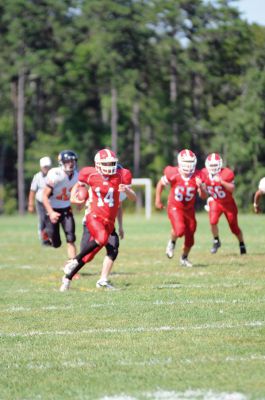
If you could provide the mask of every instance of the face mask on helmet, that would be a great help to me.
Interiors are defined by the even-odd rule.
[[[209,173],[213,175],[218,174],[221,170],[223,163],[222,159],[219,154],[215,153],[211,153],[206,159],[205,165]]]
[[[97,171],[103,175],[113,175],[116,173],[118,160],[114,152],[108,149],[104,149],[99,151],[96,155],[94,160],[95,162],[95,167]]]
[[[69,150],[66,150],[59,153],[58,160],[59,165],[66,173],[70,173],[72,172],[76,169],[78,157],[77,156],[74,152]]]
[[[185,149],[186,150],[182,150],[178,155],[178,165],[180,169],[180,171],[184,174],[190,174],[194,173],[196,167],[197,161],[197,159],[195,155],[191,150]]]

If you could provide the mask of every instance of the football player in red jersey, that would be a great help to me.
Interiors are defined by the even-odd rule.
[[[90,187],[91,195],[90,211],[86,216],[86,224],[91,236],[90,240],[80,253],[73,259],[67,262],[64,270],[65,274],[62,280],[60,291],[65,291],[69,289],[71,281],[74,275],[82,268],[84,264],[91,261],[99,250],[107,244],[110,234],[114,231],[114,226],[120,203],[120,193],[124,192],[129,200],[135,200],[135,194],[130,187],[132,178],[131,172],[127,169],[117,169],[118,160],[114,152],[108,149],[103,149],[98,152],[95,157],[95,167],[85,167],[79,173],[78,180],[80,185],[86,185]]]
[[[114,287],[108,279],[113,267],[114,263],[117,258],[119,251],[119,247],[120,239],[124,239],[123,220],[123,216],[122,203],[127,197],[124,192],[120,192],[120,204],[117,215],[116,219],[118,223],[118,228],[117,233],[115,227],[109,238],[107,244],[105,245],[106,253],[104,258],[101,272],[100,277],[96,284],[96,287],[102,289],[114,289]],[[80,183],[77,182],[71,191],[71,196],[70,201],[74,204],[80,209],[85,206],[85,214],[82,222],[83,228],[83,232],[80,245],[80,252],[87,246],[87,242],[89,241],[91,236],[86,224],[86,216],[90,211],[91,194],[91,190],[88,190],[86,186],[80,186]],[[84,190],[80,198],[80,188],[85,189]],[[135,192],[131,189],[134,196],[134,200],[136,200],[136,196]],[[123,167],[118,163],[118,170]]]
[[[237,238],[239,242],[240,254],[246,254],[246,247],[244,241],[242,232],[238,224],[238,211],[237,206],[233,197],[233,193],[235,188],[234,179],[234,172],[228,168],[223,168],[223,162],[221,156],[215,152],[206,157],[205,167],[202,171],[202,181],[205,185],[205,191],[214,199],[209,204],[209,218],[213,239],[213,245],[210,253],[215,254],[221,246],[221,243],[219,237],[218,223],[222,214],[224,214],[228,222],[231,231]]]
[[[156,195],[155,204],[156,208],[160,209],[164,208],[161,198],[162,192],[167,185],[171,186],[170,192],[168,198],[167,210],[169,219],[172,227],[171,232],[171,237],[166,248],[166,254],[169,258],[173,257],[176,240],[184,235],[184,240],[183,251],[180,260],[180,265],[188,267],[192,267],[192,263],[189,261],[188,256],[191,249],[194,244],[194,236],[196,228],[195,209],[196,192],[202,193],[201,188],[202,182],[200,178],[200,172],[196,169],[197,159],[194,153],[191,150],[185,149],[178,154],[178,166],[167,166],[164,170],[164,174],[156,186]]]

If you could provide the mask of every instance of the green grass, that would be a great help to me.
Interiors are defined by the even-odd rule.
[[[125,215],[124,221],[126,237],[121,243],[120,252],[111,280],[120,291],[102,291],[94,288],[100,272],[104,249],[94,261],[83,268],[80,280],[73,282],[71,291],[64,293],[59,292],[62,268],[66,259],[66,246],[56,250],[41,247],[36,236],[36,216],[16,217],[1,217],[1,252],[0,309],[1,315],[0,338],[1,344],[0,373],[0,400],[63,399],[111,399],[115,400],[150,399],[220,399],[224,400],[265,399],[265,221],[263,216],[249,215],[239,215],[239,221],[244,233],[248,251],[247,256],[240,256],[237,241],[229,231],[225,220],[221,219],[220,230],[222,246],[216,255],[210,255],[211,237],[206,213],[197,215],[198,225],[195,245],[190,256],[195,266],[191,268],[180,267],[178,261],[183,241],[178,242],[174,258],[169,261],[164,254],[170,228],[166,215],[155,214],[149,222],[139,216]],[[77,216],[78,244],[81,236],[81,216]]]

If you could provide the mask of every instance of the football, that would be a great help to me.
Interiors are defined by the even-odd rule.
[[[88,191],[86,187],[82,186],[80,186],[77,191],[76,197],[77,195],[78,200],[82,201],[86,201],[88,198]]]

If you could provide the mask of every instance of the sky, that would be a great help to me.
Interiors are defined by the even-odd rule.
[[[265,0],[239,0],[238,3],[235,3],[237,7],[242,13],[241,17],[243,18],[241,19],[245,19],[250,23],[257,23],[265,26]]]

